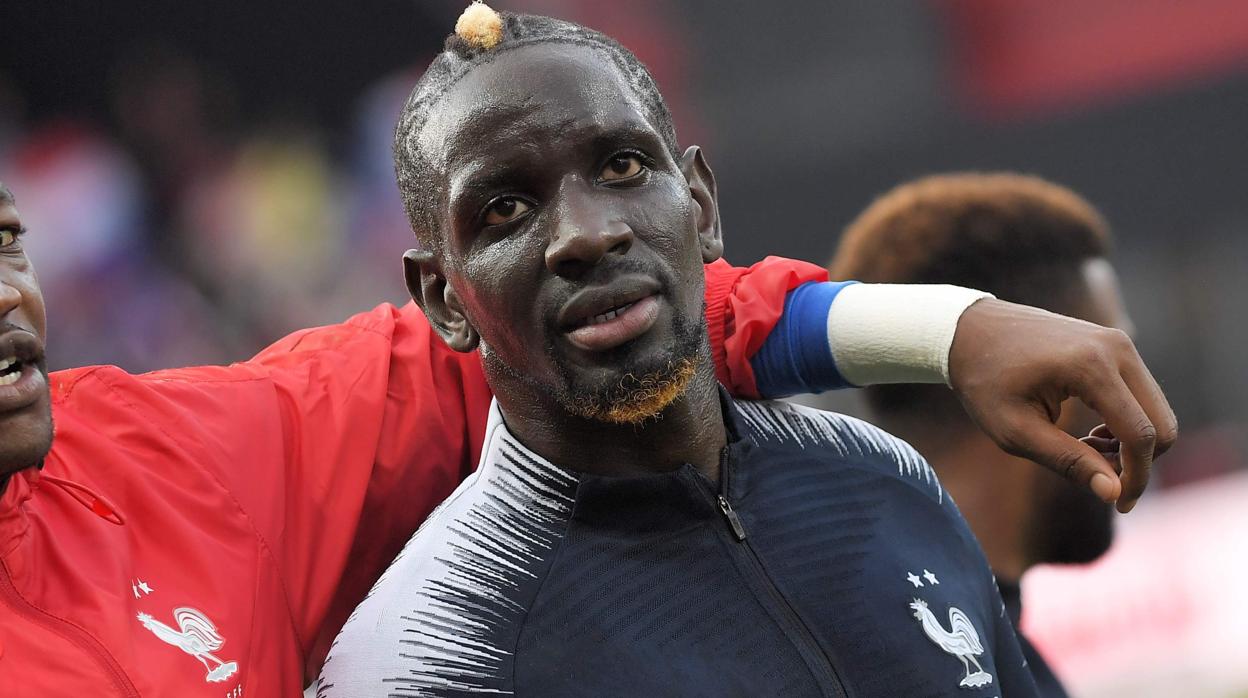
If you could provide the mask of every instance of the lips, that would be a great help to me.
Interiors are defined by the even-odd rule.
[[[12,330],[0,336],[0,415],[22,409],[36,402],[47,390],[47,384],[40,366],[43,355],[41,343],[33,334],[20,330]]]
[[[584,350],[596,352],[611,349],[634,339],[648,331],[657,319],[660,309],[659,297],[660,283],[649,277],[630,275],[613,280],[609,285],[591,287],[578,292],[564,307],[559,315],[559,324],[570,343]]]

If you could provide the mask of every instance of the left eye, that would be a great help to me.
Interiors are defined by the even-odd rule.
[[[632,154],[621,154],[610,159],[599,175],[602,181],[618,181],[625,180],[635,177],[641,173],[644,167],[639,157]]]
[[[491,203],[486,210],[485,221],[486,225],[500,225],[521,217],[531,209],[530,204],[516,197],[503,197]]]
[[[17,240],[17,233],[12,230],[6,230],[0,230],[0,248],[7,248],[13,245]]]

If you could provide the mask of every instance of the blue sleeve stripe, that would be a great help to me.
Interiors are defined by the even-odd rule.
[[[851,387],[836,367],[827,332],[827,319],[833,300],[842,289],[856,282],[840,282],[806,283],[790,291],[786,297],[783,315],[751,361],[759,394],[765,397],[779,397]]]

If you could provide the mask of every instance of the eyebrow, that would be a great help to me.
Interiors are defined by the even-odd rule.
[[[482,197],[492,190],[504,188],[522,172],[533,168],[541,159],[541,153],[534,148],[526,147],[519,150],[520,155],[501,158],[493,156],[485,156],[466,163],[457,175],[451,179],[448,195],[448,200],[453,206],[466,199]]]
[[[450,183],[447,200],[452,217],[465,216],[464,208],[476,199],[482,198],[493,190],[504,189],[519,176],[540,166],[544,151],[532,142],[511,149],[505,158],[488,154],[465,163]],[[590,138],[585,147],[596,155],[606,155],[606,151],[630,145],[643,150],[654,159],[661,159],[667,148],[661,136],[645,122],[630,119]],[[595,129],[594,124],[578,125],[571,123],[561,123],[549,129],[561,134],[560,142],[577,141],[577,130]]]
[[[655,132],[653,128],[641,123],[630,122],[621,125],[605,133],[599,134],[592,139],[594,148],[599,151],[633,142],[637,142],[641,146],[645,146],[646,150],[667,150],[661,137]],[[649,153],[653,158],[662,154],[658,153]]]
[[[488,155],[471,161],[463,166],[471,172],[460,178],[461,186],[454,188],[458,191],[475,191],[491,188],[514,176],[514,171],[531,165],[530,158],[541,159],[542,153],[537,146],[528,145],[514,150],[524,155],[519,158],[499,158]],[[589,140],[589,150],[598,153],[616,147],[632,144],[650,151],[658,150],[647,154],[657,157],[667,149],[661,137],[650,127],[642,123],[628,122],[603,133],[597,134]],[[577,129],[593,128],[588,126],[578,127],[572,124],[561,124],[562,141],[575,140]],[[483,170],[489,170],[484,174],[476,174]]]

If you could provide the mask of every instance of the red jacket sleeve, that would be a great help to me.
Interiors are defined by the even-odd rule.
[[[490,398],[476,355],[455,354],[435,335],[418,309],[411,304],[401,309],[385,305],[338,325],[304,330],[284,338],[249,361],[228,366],[179,369],[132,377],[119,374],[113,381],[142,416],[135,423],[170,434],[229,491],[271,555],[287,597],[292,622],[306,658],[305,673],[314,677],[332,640],[345,619],[417,527],[477,464]]]
[[[708,329],[715,361],[717,379],[735,396],[748,398],[760,398],[749,359],[757,353],[783,313],[787,293],[803,283],[828,281],[827,270],[814,264],[777,257],[768,257],[748,268],[733,267],[722,259],[706,266],[706,296]]]

